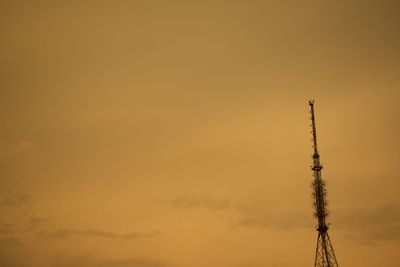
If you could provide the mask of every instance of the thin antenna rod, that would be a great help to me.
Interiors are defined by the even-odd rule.
[[[314,105],[314,100],[310,100],[309,103],[311,110],[311,114],[312,128],[313,142],[314,150],[314,154],[313,156],[314,158],[319,157],[317,146],[317,142],[316,129],[315,122]]]

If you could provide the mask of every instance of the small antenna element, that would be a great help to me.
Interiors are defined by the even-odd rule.
[[[311,168],[313,172],[314,179],[312,183],[314,202],[315,213],[314,214],[318,221],[318,225],[317,228],[318,234],[316,251],[314,267],[337,267],[339,266],[337,262],[333,247],[330,240],[328,232],[328,225],[326,221],[328,216],[326,196],[327,198],[327,192],[325,183],[321,176],[322,166],[320,162],[320,156],[318,152],[316,130],[314,106],[314,100],[310,100],[309,103],[311,111],[311,115],[313,144],[313,164]]]

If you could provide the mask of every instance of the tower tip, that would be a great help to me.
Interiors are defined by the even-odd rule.
[[[313,105],[314,104],[314,100],[309,100],[309,105]]]

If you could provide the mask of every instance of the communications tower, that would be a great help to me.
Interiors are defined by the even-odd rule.
[[[318,225],[317,229],[318,233],[314,267],[338,267],[338,265],[332,244],[329,237],[328,230],[329,228],[326,220],[328,216],[326,195],[327,197],[327,192],[325,183],[321,176],[322,166],[320,162],[320,158],[317,147],[317,141],[314,108],[314,100],[309,101],[311,113],[313,144],[313,164],[311,168],[313,171],[313,175],[314,179],[312,183],[314,202],[315,214],[314,214],[318,221]]]

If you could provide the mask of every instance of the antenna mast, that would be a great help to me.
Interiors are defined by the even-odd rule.
[[[328,232],[329,227],[328,226],[326,220],[328,216],[326,196],[327,192],[325,183],[321,176],[321,171],[323,167],[320,162],[320,157],[318,152],[316,130],[315,121],[314,104],[314,100],[310,100],[309,103],[311,111],[312,130],[313,142],[313,148],[314,152],[312,157],[313,159],[313,164],[311,168],[313,172],[314,179],[312,183],[314,202],[315,213],[314,214],[318,221],[318,226],[317,228],[318,234],[316,251],[314,267],[338,267],[338,265],[332,244],[331,243]]]

